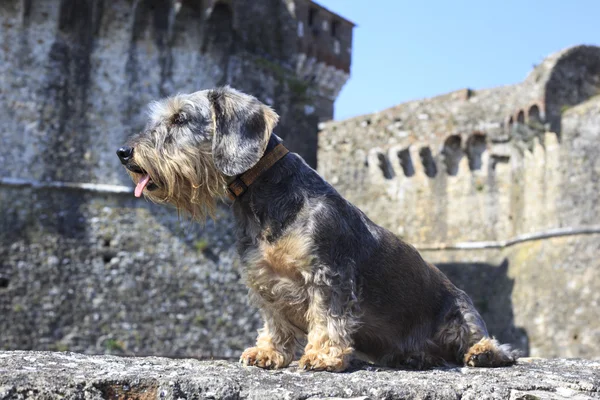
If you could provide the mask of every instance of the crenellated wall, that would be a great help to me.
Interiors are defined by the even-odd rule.
[[[472,241],[506,240],[517,235],[571,225],[574,218],[564,218],[574,209],[568,200],[577,191],[572,188],[563,192],[562,188],[572,182],[571,167],[579,164],[580,152],[573,152],[571,146],[581,141],[580,133],[569,130],[551,131],[551,126],[562,125],[563,114],[576,104],[580,104],[600,93],[600,47],[579,46],[548,57],[522,84],[481,91],[469,89],[434,98],[410,102],[371,115],[325,124],[319,134],[319,171],[345,195],[378,221],[399,235],[417,243],[426,244]],[[595,201],[591,198],[578,200],[578,211],[584,220],[592,216],[590,208]],[[556,104],[561,104],[562,112],[556,115]]]
[[[476,132],[469,135],[452,135],[446,138],[441,146],[432,146],[422,143],[365,149],[353,148],[350,154],[339,155],[343,147],[322,145],[319,157],[319,171],[353,202],[359,205],[369,216],[399,235],[419,244],[453,243],[451,242],[503,240],[516,235],[560,226],[561,222],[557,208],[556,188],[561,178],[556,173],[561,156],[556,134],[548,132],[533,138],[530,148],[491,143],[484,132]]]

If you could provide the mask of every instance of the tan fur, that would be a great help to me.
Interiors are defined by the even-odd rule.
[[[261,247],[262,256],[262,260],[264,267],[268,268],[274,273],[279,276],[283,276],[299,282],[303,280],[303,276],[310,271],[310,244],[306,237],[294,234],[290,234],[282,238],[272,245],[264,243]]]
[[[158,203],[170,203],[180,210],[187,212],[193,219],[203,220],[208,216],[213,216],[216,209],[216,199],[224,195],[225,191],[225,178],[216,169],[209,154],[209,149],[190,149],[190,153],[180,152],[173,154],[158,154],[169,151],[137,143],[134,157],[135,163],[149,174],[153,182],[159,185],[159,189],[154,191],[146,191],[145,195],[152,201]],[[141,178],[141,175],[129,171],[129,173],[136,184]]]
[[[273,337],[267,329],[263,328],[258,336],[256,346],[246,349],[242,354],[240,360],[246,366],[250,365],[265,368],[272,368],[274,369],[283,368],[289,365],[293,357],[293,352],[288,351],[286,347],[275,341]]]
[[[310,305],[306,314],[310,327],[307,344],[303,355],[299,362],[299,367],[303,369],[335,371],[342,371],[346,369],[349,363],[353,349],[351,345],[350,332],[346,332],[340,324],[335,321],[331,321],[323,298],[320,291],[314,289]]]
[[[327,308],[321,294],[312,279],[311,268],[311,247],[309,238],[305,235],[294,232],[286,235],[273,244],[263,242],[255,253],[248,259],[247,284],[254,292],[253,300],[262,309],[267,321],[257,340],[257,346],[245,351],[242,359],[253,359],[253,365],[272,363],[273,351],[277,352],[286,360],[294,354],[290,342],[298,336],[308,333],[308,341],[303,358],[299,361],[302,368],[319,370],[340,371],[347,367],[352,349],[349,343],[349,336],[337,331],[338,323],[330,323]],[[279,324],[278,334],[271,333],[267,325]],[[275,343],[286,343],[278,347]],[[267,348],[271,351],[257,351]]]
[[[497,341],[493,338],[485,337],[476,343],[471,347],[469,349],[464,356],[464,363],[469,366],[474,367],[499,367],[514,364],[515,358],[502,351],[501,347]]]
[[[305,315],[309,302],[306,289],[308,273],[310,269],[310,242],[304,237],[294,232],[284,236],[274,243],[262,242],[258,250],[246,258],[246,283],[251,290],[251,300],[261,309],[265,323],[264,328],[260,330],[256,346],[245,351],[242,356],[242,362],[248,365],[272,364],[273,353],[277,353],[281,358],[283,367],[291,362],[294,353],[296,337],[305,333],[308,327]]]
[[[307,281],[310,277],[310,254],[311,248],[309,239],[297,233],[291,233],[284,236],[274,243],[262,242],[257,250],[246,259],[248,266],[246,279],[248,286],[257,292],[271,304],[283,300],[285,304],[280,304],[277,308],[285,307],[290,304],[301,304],[306,300],[303,294]],[[290,287],[296,289],[289,292]]]

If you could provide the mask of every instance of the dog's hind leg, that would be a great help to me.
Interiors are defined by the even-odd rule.
[[[459,296],[458,305],[468,331],[468,347],[465,352],[462,360],[464,364],[473,367],[497,367],[508,366],[514,364],[519,352],[511,349],[509,345],[505,344],[501,344],[494,338],[489,335],[486,325],[482,318],[475,308],[472,302],[465,293],[463,296]]]
[[[502,345],[489,335],[485,322],[475,308],[471,300],[462,290],[457,297],[455,306],[446,316],[446,321],[435,337],[435,343],[443,349],[448,357],[454,358],[456,362],[473,367],[499,367],[514,364],[518,355],[518,351],[511,350],[510,345]]]
[[[509,345],[504,344],[500,345],[496,339],[489,337],[484,337],[470,347],[463,357],[464,364],[473,367],[499,367],[511,365],[515,363],[517,356],[516,351],[512,350]]]

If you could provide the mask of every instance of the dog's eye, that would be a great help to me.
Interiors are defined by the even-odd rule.
[[[187,115],[183,112],[179,112],[175,114],[174,114],[171,119],[171,123],[175,125],[182,125],[186,123],[188,119]]]

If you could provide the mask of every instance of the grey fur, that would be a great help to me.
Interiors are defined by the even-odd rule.
[[[220,171],[229,176],[237,175],[249,169],[256,164],[264,152],[267,140],[278,119],[277,115],[269,108],[253,97],[239,92],[228,87],[211,90],[208,96],[212,106],[216,125],[213,143],[213,155],[215,164]]]
[[[258,178],[232,206],[237,224],[238,251],[245,266],[251,299],[261,309],[265,322],[256,346],[247,350],[241,358],[246,363],[272,369],[290,364],[297,338],[308,335],[308,343],[300,364],[311,369],[344,370],[351,354],[360,355],[371,361],[387,365],[424,368],[451,363],[477,365],[477,356],[469,358],[469,350],[479,342],[478,354],[485,350],[489,367],[514,363],[516,353],[490,339],[484,322],[466,294],[454,286],[440,270],[424,261],[416,249],[373,222],[360,210],[346,200],[296,154],[289,153]],[[155,110],[152,125],[161,124],[160,120],[171,121],[174,130],[187,121],[195,121],[190,131],[204,142],[212,141],[213,157],[218,170],[228,177],[244,172],[282,140],[270,132],[278,119],[273,111],[253,98],[228,87],[182,96],[196,105],[187,109],[185,115],[169,115],[168,106]],[[212,113],[214,132],[207,132],[210,125],[206,119]],[[181,138],[181,150],[191,142]]]

